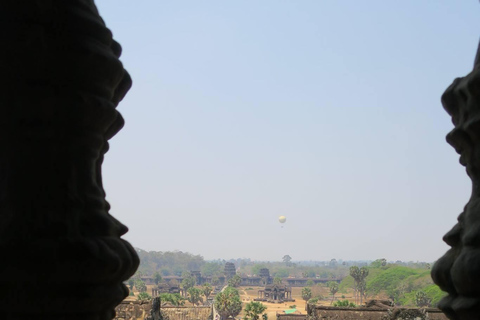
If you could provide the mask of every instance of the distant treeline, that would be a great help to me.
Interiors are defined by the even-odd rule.
[[[138,271],[144,275],[150,276],[158,272],[161,276],[169,276],[173,275],[180,276],[186,272],[199,271],[205,276],[218,276],[223,274],[223,269],[226,262],[234,262],[238,274],[249,276],[258,275],[261,268],[268,268],[271,276],[283,278],[288,277],[323,278],[342,279],[348,275],[350,266],[375,266],[381,260],[386,264],[387,262],[383,259],[375,261],[345,261],[333,259],[326,261],[301,261],[265,262],[253,261],[247,258],[224,260],[219,259],[210,261],[206,261],[202,256],[180,251],[168,251],[164,252],[156,251],[147,251],[137,248],[136,250],[140,258],[140,265]],[[390,265],[404,266],[415,269],[430,269],[430,264],[422,262],[408,262],[397,261],[387,263]]]
[[[160,252],[152,251],[148,252],[141,249],[135,249],[140,258],[140,265],[137,272],[146,275],[152,275],[158,271],[163,276],[175,275],[180,276],[185,272],[200,270],[206,263],[202,256],[180,251],[174,251]]]
[[[245,258],[238,259],[206,261],[202,256],[180,251],[167,251],[165,252],[153,251],[148,252],[141,249],[136,249],[141,261],[138,271],[141,275],[151,276],[158,272],[162,276],[180,276],[186,272],[196,271],[200,271],[203,276],[218,276],[223,275],[224,266],[226,262],[234,262],[238,274],[246,276],[254,276],[259,274],[259,270],[263,268],[268,268],[272,277],[281,277],[279,278],[294,277],[340,279],[348,275],[348,267],[355,264],[360,265],[367,265],[369,262],[359,261],[338,262],[334,259],[327,261],[316,261],[300,262],[294,263],[290,261],[276,262],[260,262]]]

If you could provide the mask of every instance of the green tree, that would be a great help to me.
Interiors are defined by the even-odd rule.
[[[367,291],[367,287],[366,280],[364,279],[360,279],[360,280],[357,286],[358,286],[358,289],[360,297],[360,304],[362,304],[364,299],[366,302]]]
[[[312,281],[311,279],[307,281],[306,284],[308,286],[313,286],[314,284],[313,279]]]
[[[347,300],[338,300],[340,301],[335,301],[333,305],[335,307],[356,307],[356,305],[355,304],[350,302]]]
[[[328,287],[332,296],[331,303],[332,304],[334,300],[335,295],[338,291],[339,287],[338,283],[334,281],[329,281],[327,284]]]
[[[359,299],[361,305],[363,301],[363,299],[366,295],[366,280],[365,280],[369,273],[369,269],[365,267],[359,268],[357,266],[353,266],[349,268],[350,274],[354,280],[354,291],[355,303],[358,303]]]
[[[162,278],[160,274],[157,272],[155,272],[154,277],[155,284],[157,284],[157,285],[161,282]]]
[[[372,295],[376,295],[383,291],[384,291],[392,298],[395,291],[402,289],[401,291],[406,291],[410,291],[410,286],[408,282],[409,277],[416,277],[423,274],[430,280],[430,275],[428,270],[415,270],[415,269],[403,266],[394,266],[383,270],[379,273],[372,279],[368,282],[368,286],[369,290]],[[405,287],[405,290],[401,287]]]
[[[187,293],[189,289],[195,286],[195,277],[194,279],[191,275],[186,277],[182,280],[182,281],[181,285],[185,293]]]
[[[220,282],[219,278],[217,276],[213,276],[211,280],[211,284],[214,286],[217,286]]]
[[[336,268],[338,263],[337,264],[337,260],[335,259],[331,259],[331,261],[329,263],[329,267],[334,268]]]
[[[185,300],[181,295],[177,293],[173,294],[169,293],[161,293],[159,296],[162,303],[167,303],[167,302],[173,305],[174,306],[182,306],[185,304]]]
[[[214,301],[215,307],[217,311],[220,315],[223,320],[227,319],[229,317],[235,317],[241,312],[242,308],[242,304],[238,290],[232,287],[226,287],[223,291],[217,294]]]
[[[160,272],[162,276],[166,276],[174,274],[177,275],[181,275],[186,269],[191,270],[202,270],[202,268],[205,263],[204,258],[199,255],[193,255],[189,253],[177,251],[178,252],[158,252],[152,251],[148,252],[143,250],[137,249],[136,251],[140,258],[140,262],[139,271],[145,274],[153,275],[156,271]]]
[[[152,297],[146,292],[140,292],[137,296],[137,300],[151,300]]]
[[[281,268],[277,269],[277,270],[274,275],[277,277],[284,278],[288,277],[290,275],[290,271],[289,269],[284,267],[285,268]]]
[[[302,271],[302,276],[305,278],[314,278],[316,277],[316,273],[315,271],[310,269],[311,270],[307,270],[303,272]]]
[[[415,302],[416,306],[421,307],[425,307],[430,306],[431,300],[427,295],[425,292],[420,290],[415,293]]]
[[[441,298],[441,291],[438,291],[429,286],[433,285],[429,270],[425,270],[424,265],[410,267],[390,265],[385,268],[379,269],[371,269],[368,281],[367,282],[368,294],[374,296],[383,292],[398,305],[402,305],[415,306],[415,291],[421,290],[427,293],[432,300],[432,304],[439,300],[434,298],[435,294],[428,289],[432,289],[438,293],[439,293],[438,298]]]
[[[438,303],[442,298],[446,296],[446,292],[443,291],[436,285],[434,283],[423,288],[423,291],[428,295],[429,299],[431,299],[430,305],[434,307],[437,307]]]
[[[187,291],[187,300],[195,306],[200,303],[203,302],[202,297],[203,293],[202,290],[199,289],[194,287],[190,287]]]
[[[370,264],[370,267],[374,268],[378,268],[385,267],[387,263],[386,259],[384,258],[380,259],[378,259],[374,261]]]
[[[303,287],[301,292],[302,298],[303,299],[307,302],[308,301],[312,298],[312,292],[311,288],[307,287]]]
[[[260,302],[257,302],[253,301],[251,302],[246,304],[244,311],[247,318],[254,320],[259,320],[260,314],[262,314],[267,308],[265,305]]]
[[[206,262],[203,266],[201,270],[201,272],[204,276],[209,277],[211,277],[217,274],[219,274],[223,271],[222,269],[223,265],[219,263],[215,262]]]
[[[163,268],[160,270],[161,275],[166,276],[167,276],[171,275],[171,271],[169,269]]]
[[[135,280],[134,278],[130,278],[128,281],[128,284],[130,288],[130,292],[131,290],[133,293],[133,289],[135,284]]]
[[[360,268],[360,271],[358,283],[358,290],[360,294],[360,304],[364,303],[363,302],[363,299],[366,298],[366,277],[367,277],[369,273],[369,269],[365,267],[361,267],[363,268]]]
[[[277,285],[281,285],[283,282],[282,278],[276,276],[273,281],[273,283]]]
[[[357,302],[358,292],[358,282],[360,278],[360,268],[359,268],[356,266],[351,266],[349,269],[350,275],[354,280],[354,297],[355,303]]]
[[[251,273],[258,276],[260,275],[260,270],[264,268],[266,268],[268,267],[264,264],[254,264],[251,270]]]
[[[208,298],[213,290],[213,288],[209,283],[205,283],[203,286],[202,290],[204,295],[205,295],[206,300],[208,300]]]
[[[147,287],[144,281],[140,280],[141,279],[136,279],[135,282],[135,286],[137,290],[137,291],[141,292],[145,292],[147,291]]]
[[[282,257],[283,262],[287,265],[285,266],[290,266],[291,264],[291,262],[292,258],[288,255],[286,255]]]
[[[229,280],[228,281],[228,285],[232,287],[236,287],[240,286],[242,280],[240,276],[237,274],[236,274]]]

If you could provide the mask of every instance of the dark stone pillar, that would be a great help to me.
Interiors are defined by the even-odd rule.
[[[119,60],[121,49],[101,19],[92,0],[1,0],[0,5],[0,76],[0,249],[2,256],[0,267],[0,308],[3,319],[61,319],[104,320],[113,318],[115,306],[128,295],[128,289],[121,283],[134,273],[139,261],[134,249],[120,237],[127,232],[127,228],[110,215],[102,184],[101,166],[108,147],[107,141],[123,127],[123,119],[115,108],[131,86],[131,79]]]
[[[477,54],[473,71],[465,77],[456,79],[443,95],[442,100],[445,109],[452,117],[454,128],[447,136],[447,140],[460,155],[460,163],[465,166],[468,175],[472,181],[472,191],[471,198],[458,218],[458,222],[443,238],[446,243],[452,247],[445,255],[436,262],[432,270],[432,278],[443,290],[448,292],[448,296],[440,302],[439,306],[450,319],[478,319],[480,315],[480,49]]]

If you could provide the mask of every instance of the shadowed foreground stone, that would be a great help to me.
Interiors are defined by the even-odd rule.
[[[452,319],[480,319],[480,313],[480,50],[478,50],[473,71],[465,77],[456,79],[443,95],[442,100],[445,109],[452,117],[454,128],[447,136],[447,140],[460,155],[460,163],[465,166],[468,175],[472,181],[472,191],[471,198],[458,218],[458,222],[444,237],[444,241],[452,247],[445,255],[436,262],[432,271],[432,278],[443,290],[448,292],[448,296],[441,300],[439,307]]]
[[[0,308],[3,319],[111,319],[114,315],[114,308],[129,292],[122,282],[133,274],[139,263],[135,250],[121,237],[128,229],[110,215],[102,184],[101,167],[108,145],[107,141],[121,129],[124,121],[115,108],[131,86],[131,79],[119,60],[121,48],[102,21],[92,0],[1,0],[0,5],[0,76],[0,251],[2,255],[0,266]]]

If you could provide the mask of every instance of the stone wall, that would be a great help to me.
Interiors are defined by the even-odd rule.
[[[151,313],[152,305],[152,301],[124,301],[115,308],[116,314],[114,320],[145,320]],[[208,320],[212,318],[212,308],[203,306],[197,307],[183,307],[163,306],[161,309],[162,313],[170,320]]]
[[[277,320],[307,320],[307,315],[305,314],[283,314],[277,313]]]
[[[321,320],[328,320],[332,319],[341,320],[380,320],[401,319],[394,316],[401,311],[407,311],[407,313],[422,311],[426,320],[449,320],[439,309],[433,308],[420,309],[416,308],[383,308],[385,309],[361,307],[353,308],[320,306],[316,306],[311,308],[309,306],[309,312],[310,318]],[[278,315],[277,320],[292,320],[286,317],[290,315]]]
[[[145,316],[150,314],[151,306],[151,301],[123,301],[115,308],[116,314],[114,320],[144,320]]]

